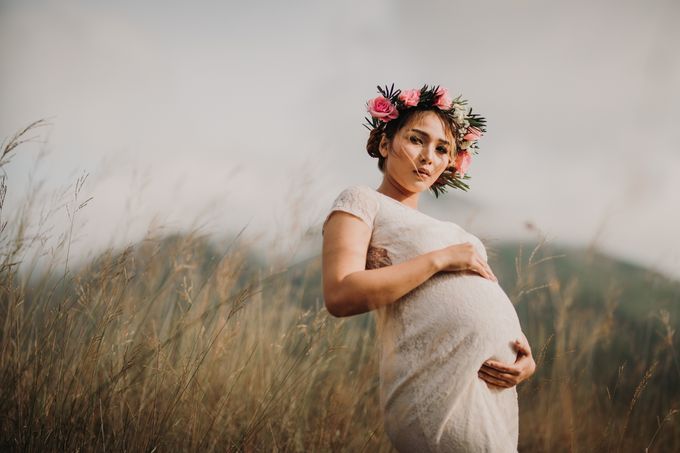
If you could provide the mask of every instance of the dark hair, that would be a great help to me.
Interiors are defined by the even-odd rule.
[[[453,138],[449,164],[442,174],[451,173],[455,172],[454,159],[455,152],[457,151],[456,134],[455,126],[449,116],[436,107],[413,107],[400,112],[398,117],[386,123],[384,128],[375,128],[370,131],[366,146],[366,150],[370,156],[378,159],[378,167],[383,174],[385,170],[385,158],[380,154],[379,147],[383,133],[390,142],[391,142],[399,130],[409,123],[414,114],[418,117],[424,112],[430,111],[435,113],[440,119],[446,130]],[[446,184],[436,181],[430,188],[438,196],[438,190]]]

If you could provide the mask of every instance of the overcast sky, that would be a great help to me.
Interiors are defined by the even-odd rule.
[[[403,89],[439,84],[469,100],[474,110],[487,118],[488,131],[470,168],[470,193],[452,192],[437,200],[427,193],[419,208],[435,217],[453,221],[489,241],[526,237],[525,221],[537,225],[552,241],[586,245],[594,241],[605,252],[680,276],[680,7],[677,1],[572,1],[410,2],[406,1],[284,2],[180,2],[26,1],[0,1],[0,138],[5,138],[35,119],[49,117],[51,125],[43,130],[45,145],[28,144],[5,169],[10,187],[6,206],[16,209],[32,180],[44,179],[47,190],[66,185],[83,173],[89,174],[82,197],[94,197],[83,211],[77,250],[88,250],[141,237],[152,220],[178,230],[204,221],[215,234],[248,226],[248,231],[282,231],[293,225],[309,226],[321,223],[334,197],[347,185],[359,183],[378,188],[382,177],[374,160],[366,154],[365,101],[377,95],[376,85],[392,84]],[[304,203],[301,211],[290,206],[295,199]],[[46,153],[36,166],[36,155]]]

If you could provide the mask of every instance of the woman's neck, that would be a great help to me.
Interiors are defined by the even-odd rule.
[[[418,203],[420,192],[410,192],[406,191],[401,187],[385,179],[384,179],[381,185],[375,190],[398,201],[405,205],[417,210],[418,208]]]

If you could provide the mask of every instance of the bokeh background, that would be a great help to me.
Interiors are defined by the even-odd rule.
[[[518,386],[520,409],[520,452],[627,451],[680,451],[680,235],[680,4],[676,1],[369,1],[136,2],[0,0],[0,225],[0,451],[393,451],[383,429],[378,396],[378,346],[371,313],[336,319],[325,310],[321,282],[321,226],[335,197],[350,184],[378,187],[383,176],[366,152],[365,101],[377,95],[377,84],[408,88],[439,84],[466,98],[489,127],[470,168],[470,192],[451,191],[438,198],[424,193],[418,207],[430,216],[455,222],[484,241],[493,270],[513,304],[536,357],[536,373]]]
[[[23,151],[7,169],[14,187],[8,193],[8,207],[20,202],[31,175],[52,188],[69,183],[79,174],[89,174],[84,191],[94,197],[87,210],[87,222],[73,248],[75,254],[116,241],[140,239],[153,219],[169,228],[184,229],[200,218],[207,230],[271,230],[291,218],[290,198],[303,198],[306,209],[296,221],[311,226],[321,221],[336,194],[348,184],[363,183],[377,187],[382,179],[376,163],[364,150],[368,131],[362,126],[366,100],[377,95],[376,85],[392,84],[405,88],[437,83],[464,97],[489,123],[471,170],[470,193],[450,193],[436,202],[431,194],[421,200],[422,211],[460,224],[490,239],[519,238],[526,234],[525,222],[532,222],[556,242],[585,245],[594,241],[606,252],[680,278],[680,149],[680,28],[680,5],[674,1],[573,1],[407,2],[403,1],[341,2],[170,2],[38,1],[2,2],[0,18],[0,93],[0,135],[4,138],[34,119],[49,118],[51,124],[46,144],[39,145],[45,157],[36,165],[36,152]]]

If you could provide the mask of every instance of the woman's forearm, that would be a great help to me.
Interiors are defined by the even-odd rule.
[[[375,269],[359,271],[347,275],[339,286],[338,293],[333,302],[331,314],[340,317],[356,315],[370,311],[382,306],[390,304],[420,285],[442,269],[441,259],[438,251],[433,251],[395,265],[391,265]]]

